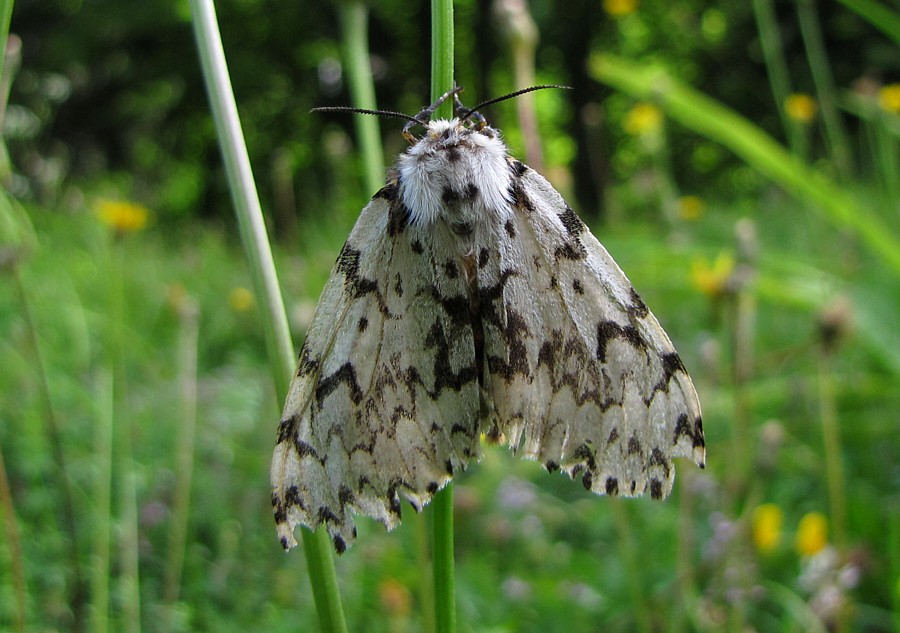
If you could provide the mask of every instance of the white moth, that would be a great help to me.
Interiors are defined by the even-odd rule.
[[[509,155],[497,131],[457,101],[455,119],[427,121],[436,107],[456,89],[412,119],[403,132],[414,143],[397,161],[385,184],[365,207],[341,251],[309,327],[282,416],[271,470],[272,500],[279,538],[286,549],[297,544],[292,531],[298,523],[313,529],[324,523],[339,554],[357,535],[351,513],[367,515],[393,529],[401,518],[401,497],[418,510],[468,462],[479,457],[481,436],[504,437],[520,455],[583,480],[584,487],[598,494],[665,497],[674,485],[673,457],[688,457],[703,467],[705,449],[698,398],[691,381],[670,340],[615,262],[553,187],[542,176]],[[407,133],[413,122],[426,128],[420,140]]]

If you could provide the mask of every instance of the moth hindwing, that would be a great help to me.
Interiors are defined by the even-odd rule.
[[[698,399],[690,379],[671,342],[616,263],[558,193],[541,175],[509,156],[498,131],[467,113],[451,120],[423,121],[424,133],[398,159],[385,185],[362,211],[338,257],[306,335],[280,424],[271,472],[273,508],[283,547],[296,545],[292,530],[299,523],[313,529],[324,523],[339,554],[356,538],[352,513],[371,516],[391,528],[400,522],[402,498],[419,510],[460,469],[479,455],[481,434],[504,437],[523,456],[581,479],[586,489],[602,494],[664,498],[674,485],[674,457],[689,457],[703,467],[705,447]]]

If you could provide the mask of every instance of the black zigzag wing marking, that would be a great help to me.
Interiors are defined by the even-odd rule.
[[[496,218],[493,234],[499,249],[496,264],[479,270],[479,285],[496,291],[482,296],[485,348],[492,379],[494,404],[501,431],[507,435],[513,447],[551,467],[582,475],[585,486],[598,493],[636,495],[649,489],[653,498],[662,498],[670,492],[674,477],[673,457],[689,457],[702,466],[705,458],[699,403],[692,384],[669,339],[618,266],[572,210],[542,176],[514,161],[509,195],[513,203],[507,216]]]
[[[365,207],[340,254],[320,300],[301,353],[301,360],[285,405],[272,464],[273,507],[281,540],[285,548],[294,545],[293,528],[299,523],[314,529],[324,522],[339,553],[347,549],[356,536],[351,513],[366,514],[393,528],[400,520],[400,498],[405,497],[418,509],[449,480],[451,471],[464,467],[468,458],[477,454],[479,403],[476,362],[465,280],[462,275],[447,275],[448,255],[437,246],[451,239],[440,227],[427,229],[407,224],[399,201],[388,186]]]

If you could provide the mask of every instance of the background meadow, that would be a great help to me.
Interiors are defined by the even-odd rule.
[[[570,85],[572,91],[542,91],[486,110],[515,155],[548,176],[612,253],[673,339],[696,383],[704,411],[709,466],[679,465],[674,494],[664,503],[592,496],[576,483],[493,446],[455,482],[457,629],[489,633],[545,631],[900,631],[900,333],[900,6],[894,1],[576,0],[567,3],[456,0],[456,75],[468,104],[541,82]],[[0,87],[4,150],[0,157],[0,518],[0,631],[316,631],[318,624],[303,549],[282,554],[270,512],[268,469],[279,413],[251,271],[245,263],[197,58],[187,2],[2,2],[0,17],[11,18]],[[383,171],[361,156],[355,117],[308,112],[315,105],[350,105],[360,49],[371,67],[378,107],[415,114],[429,100],[429,3],[383,0],[366,9],[355,3],[276,3],[230,0],[217,6],[225,49],[295,341],[298,345],[340,246]],[[335,563],[349,631],[434,631],[428,552],[430,509],[418,516],[405,504],[403,525],[392,533],[362,518],[358,543]],[[386,163],[406,146],[395,120],[378,121]]]

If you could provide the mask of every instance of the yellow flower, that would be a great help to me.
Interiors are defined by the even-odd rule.
[[[677,204],[677,211],[680,218],[684,220],[691,221],[697,220],[702,214],[705,207],[704,201],[697,196],[691,195],[679,197]]]
[[[786,97],[784,104],[785,111],[789,118],[797,122],[805,124],[810,122],[816,117],[818,105],[815,99],[807,94],[795,93]]]
[[[228,296],[228,302],[232,310],[236,312],[244,312],[250,309],[254,304],[254,296],[249,290],[243,287],[236,287],[231,289]]]
[[[895,114],[900,114],[900,83],[892,83],[880,88],[878,98],[879,106],[886,111]]]
[[[751,529],[753,543],[760,552],[769,553],[777,547],[780,541],[783,522],[783,512],[779,506],[770,502],[759,506],[753,511]]]
[[[656,133],[661,129],[663,117],[661,110],[652,103],[645,102],[641,102],[632,107],[626,114],[623,126],[624,130],[630,135],[637,136]]]
[[[705,259],[695,259],[692,263],[690,276],[692,284],[702,293],[711,297],[721,296],[726,290],[735,266],[734,258],[729,254],[723,252],[718,255],[715,261],[711,264]]]
[[[828,542],[827,534],[828,530],[827,519],[822,513],[816,512],[811,512],[803,516],[799,522],[795,540],[795,545],[798,552],[803,555],[810,556],[815,554],[824,549]]]
[[[636,11],[638,2],[637,0],[603,0],[603,8],[606,13],[614,17],[621,17],[632,13]]]
[[[142,230],[146,225],[149,219],[150,213],[146,207],[132,202],[109,200],[104,199],[98,201],[95,208],[95,213],[100,220],[118,233],[122,234]]]

